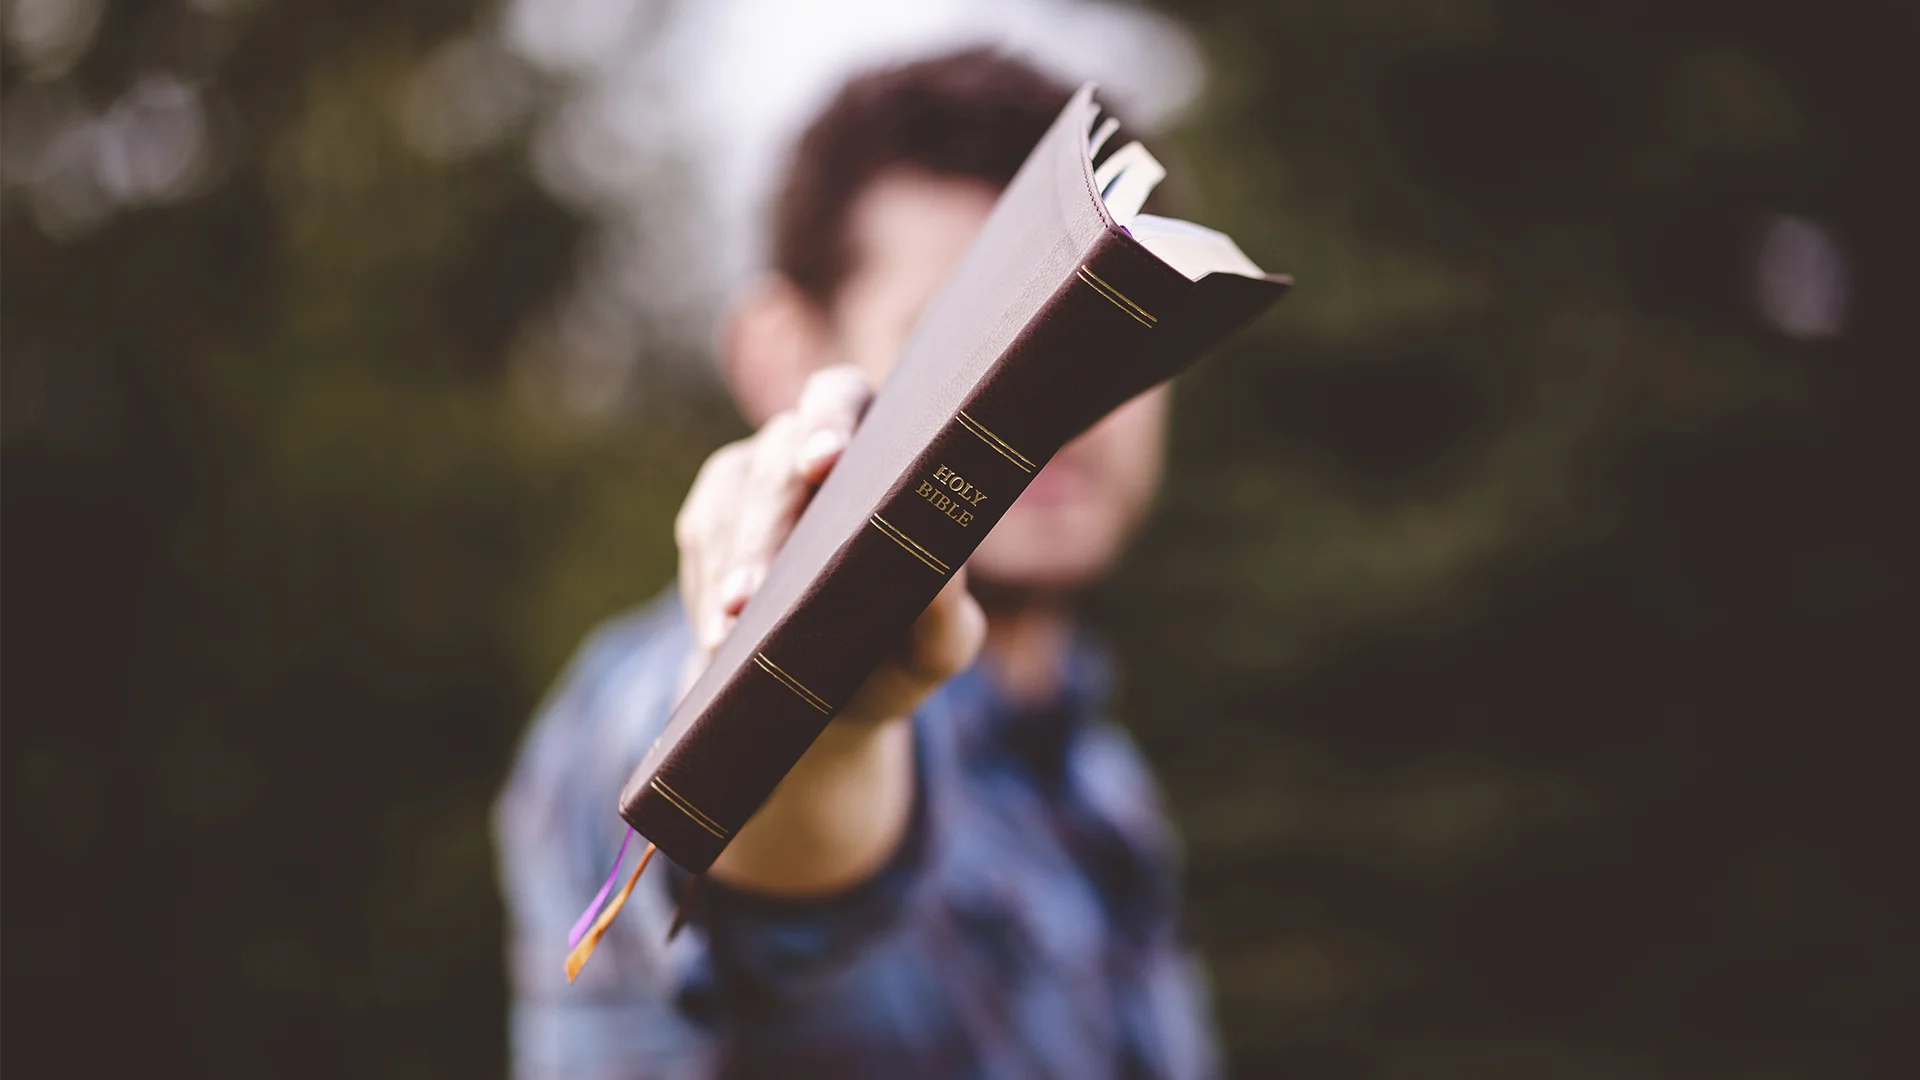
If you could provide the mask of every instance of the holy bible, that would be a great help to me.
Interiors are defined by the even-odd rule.
[[[1165,170],[1096,105],[1089,84],[1076,93],[1007,187],[976,240],[924,314],[853,438],[775,558],[763,583],[623,790],[618,811],[633,828],[688,872],[703,873],[925,608],[1057,450],[1114,408],[1179,371],[1276,300],[1289,280],[1263,272],[1220,232],[1138,212]]]

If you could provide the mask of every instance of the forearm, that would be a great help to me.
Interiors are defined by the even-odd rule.
[[[825,894],[856,884],[877,870],[897,847],[907,827],[914,793],[914,758],[910,721],[903,718],[879,722],[835,720],[825,730],[755,816],[738,833],[711,869],[714,876],[728,885],[760,892],[794,897]]]

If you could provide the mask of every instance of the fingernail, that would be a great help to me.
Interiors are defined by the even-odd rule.
[[[826,428],[814,432],[803,442],[800,455],[800,461],[803,467],[816,466],[843,449],[847,442],[846,436],[838,429]]]
[[[746,566],[738,566],[729,571],[724,578],[720,590],[720,597],[723,607],[745,597],[751,588],[752,570]]]

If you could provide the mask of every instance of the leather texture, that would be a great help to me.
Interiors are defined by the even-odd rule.
[[[620,797],[620,815],[677,864],[703,873],[938,592],[1054,452],[1120,404],[1172,375],[1280,298],[1288,278],[1212,274],[1194,283],[1160,261],[1112,221],[1095,189],[1086,141],[1098,113],[1090,83],[1076,93],[1005,190],[977,239],[926,311],[843,456],[803,515],[731,632],[634,772]]]

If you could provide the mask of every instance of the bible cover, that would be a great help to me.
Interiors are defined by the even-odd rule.
[[[1106,149],[1117,124],[1103,119],[1088,84],[1076,93],[1007,187],[976,240],[929,307],[844,453],[805,510],[762,584],[624,788],[618,811],[627,822],[685,870],[703,873],[940,590],[1054,452],[1118,405],[1171,376],[1280,297],[1289,280],[1259,272],[1240,255],[1241,272],[1184,273],[1150,251],[1116,219],[1112,170],[1095,170],[1138,148]]]

